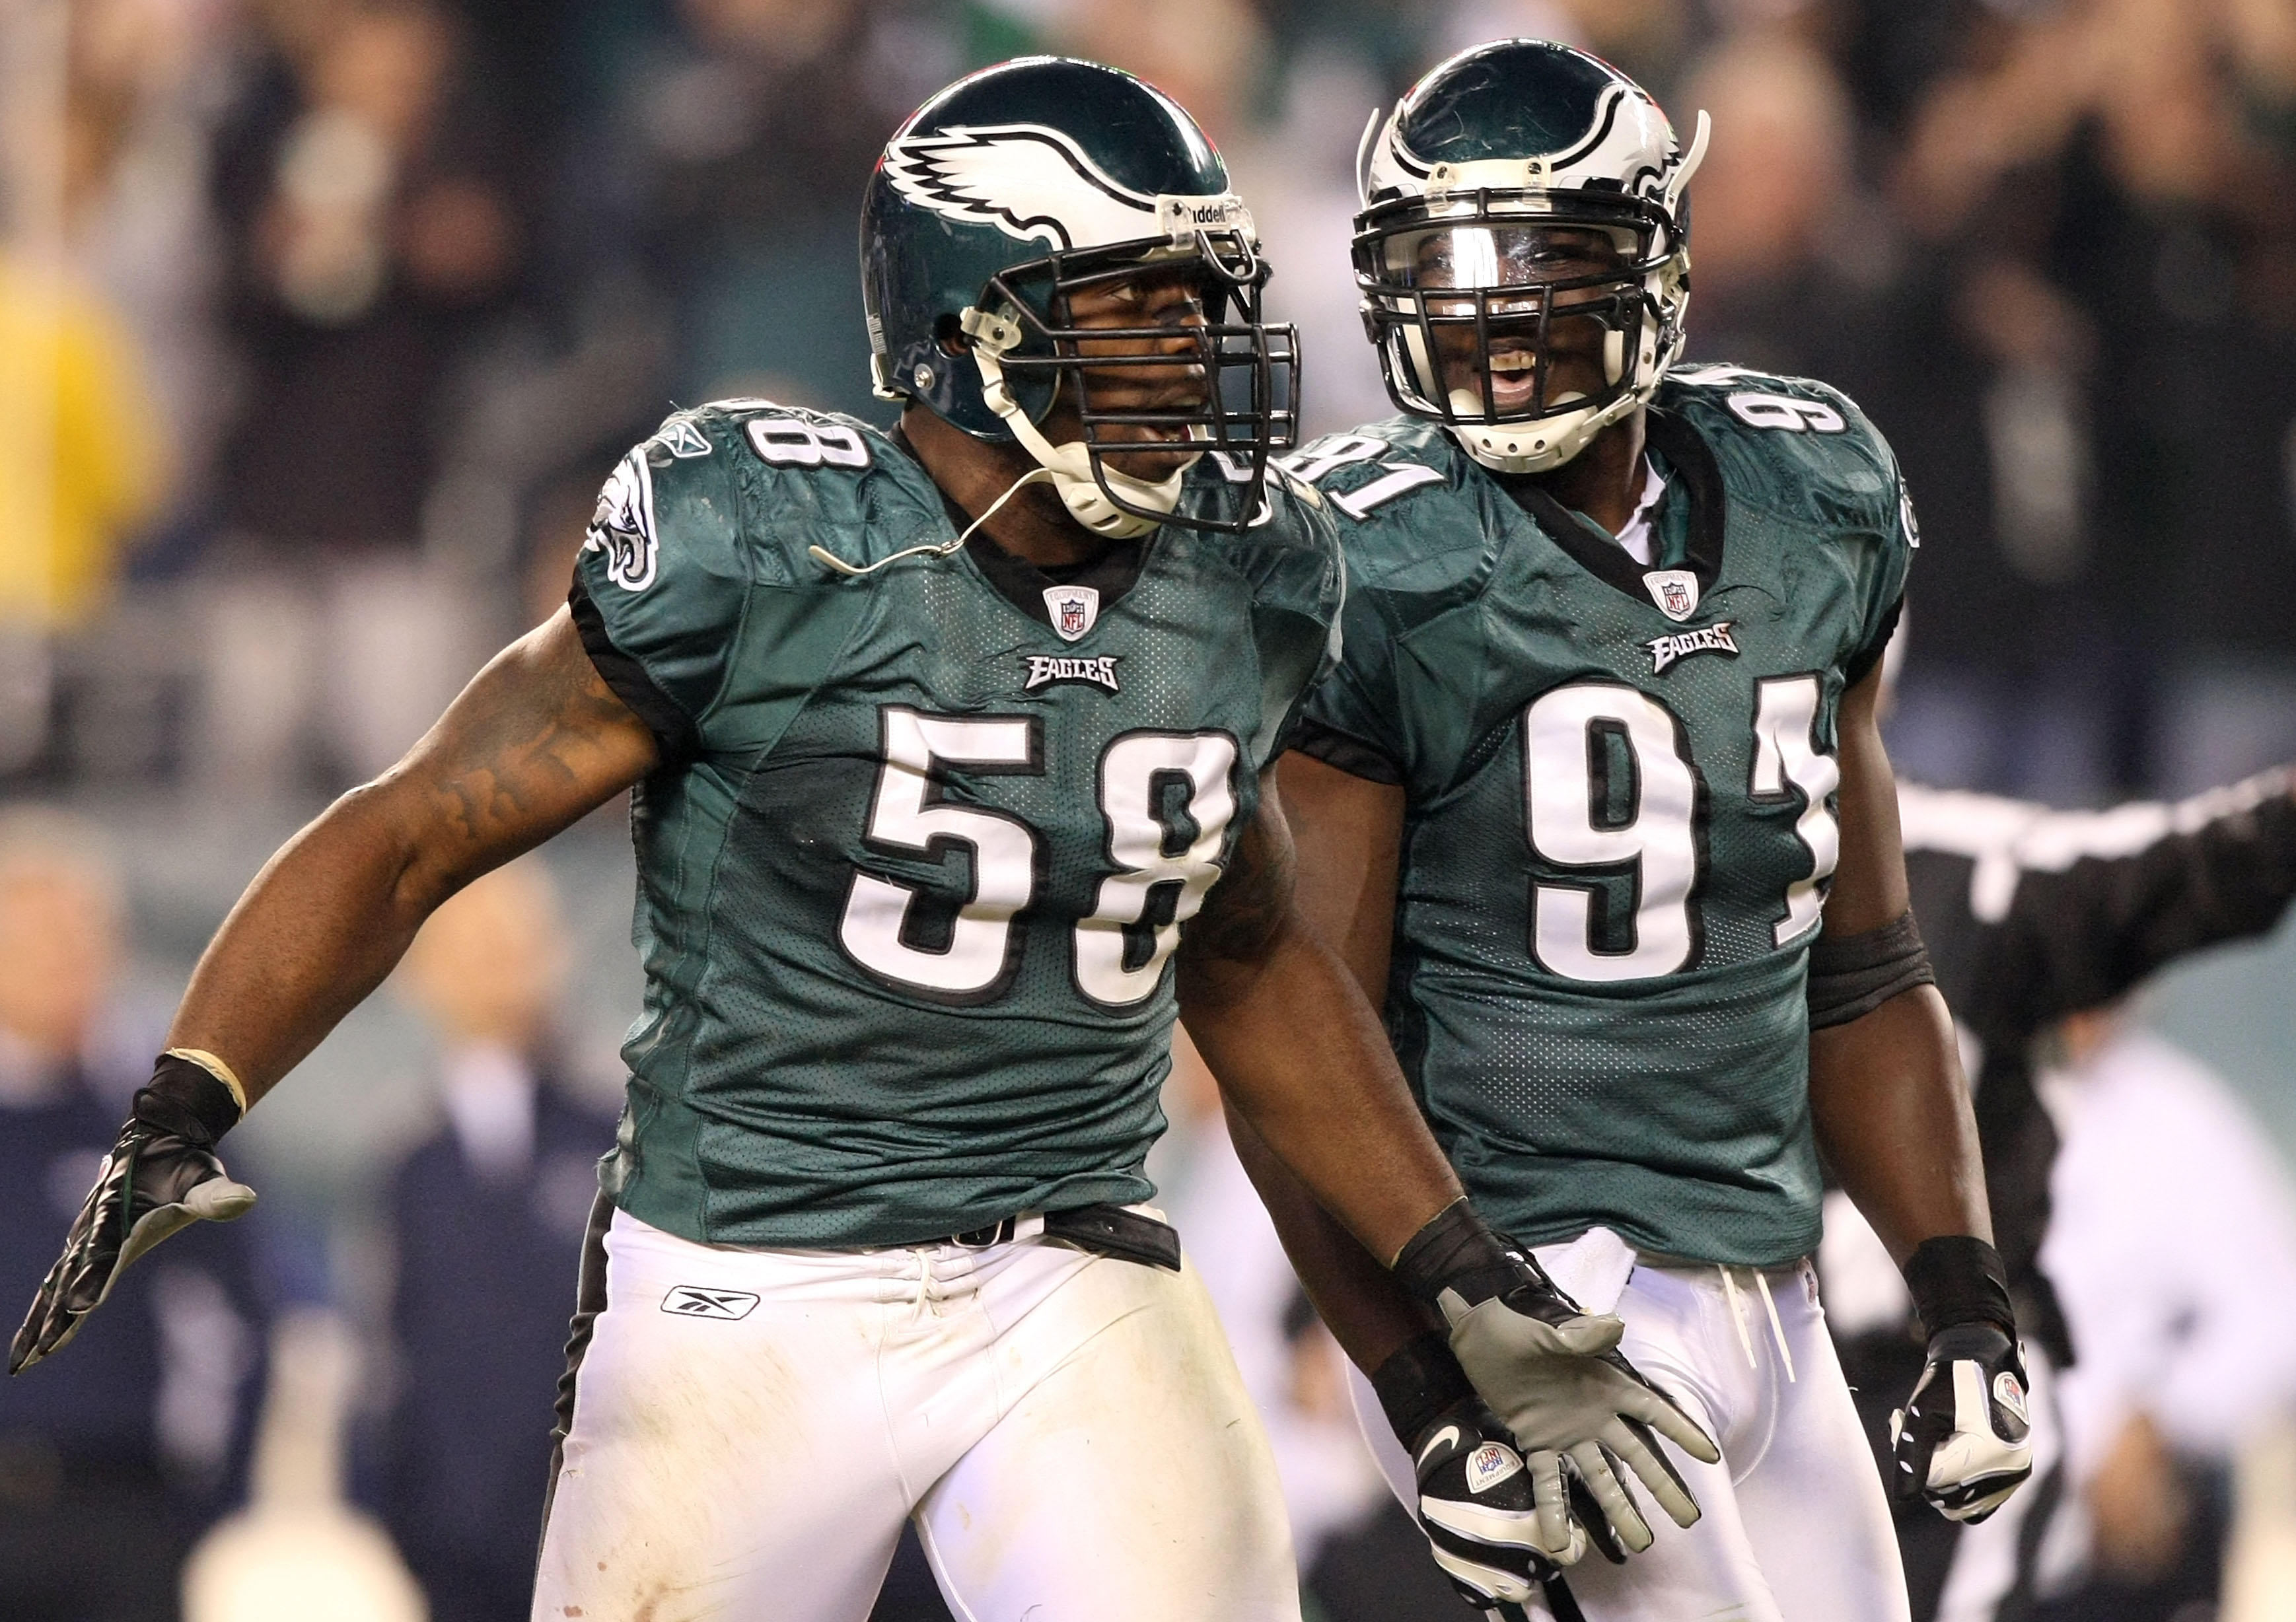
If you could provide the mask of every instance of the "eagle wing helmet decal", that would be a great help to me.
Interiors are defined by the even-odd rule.
[[[897,140],[883,158],[886,177],[903,197],[937,214],[964,222],[992,224],[1017,240],[1040,240],[1055,251],[1092,247],[1169,234],[1179,223],[1174,204],[1191,204],[1187,224],[1231,224],[1249,217],[1231,197],[1177,199],[1141,193],[1111,178],[1067,134],[1045,125],[1013,124],[970,127],[959,126]]]
[[[1688,149],[1680,146],[1657,102],[1637,86],[1623,82],[1605,86],[1596,98],[1593,125],[1582,135],[1555,152],[1508,160],[1522,169],[1521,182],[1546,188],[1576,188],[1591,176],[1603,176],[1619,191],[1658,203],[1670,211],[1704,154],[1709,121],[1702,112],[1698,133]],[[1358,194],[1365,208],[1382,193],[1472,188],[1455,166],[1439,166],[1410,150],[1401,119],[1374,112],[1359,143],[1357,168]],[[1438,184],[1437,168],[1447,168]]]

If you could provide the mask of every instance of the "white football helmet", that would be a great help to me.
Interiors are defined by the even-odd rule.
[[[1567,463],[1599,433],[1650,398],[1683,346],[1689,266],[1685,187],[1704,153],[1710,121],[1702,111],[1686,152],[1655,101],[1625,75],[1587,53],[1549,41],[1513,39],[1477,46],[1431,69],[1383,119],[1374,113],[1359,152],[1354,260],[1364,319],[1391,397],[1404,411],[1443,422],[1476,461],[1502,473],[1540,473]],[[1582,347],[1592,388],[1555,379],[1557,335]]]

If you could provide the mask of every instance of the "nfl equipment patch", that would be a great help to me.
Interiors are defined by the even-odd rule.
[[[2030,1418],[2025,1391],[2017,1373],[2011,1370],[2002,1370],[1995,1378],[1993,1384],[1994,1400],[2020,1421],[2030,1423]]]
[[[1643,580],[1655,604],[1669,618],[1677,622],[1686,620],[1697,609],[1702,595],[1697,575],[1690,569],[1652,570],[1644,574]]]
[[[1525,1466],[1514,1450],[1497,1442],[1486,1440],[1470,1454],[1465,1464],[1466,1485],[1471,1494],[1480,1495],[1521,1471]]]
[[[1064,586],[1046,588],[1043,594],[1054,631],[1066,641],[1074,642],[1085,636],[1097,621],[1101,595],[1095,587]]]

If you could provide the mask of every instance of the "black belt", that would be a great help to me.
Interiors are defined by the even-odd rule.
[[[983,1227],[949,1235],[939,1242],[970,1249],[980,1249],[1021,1239],[1037,1237],[1095,1254],[1178,1272],[1182,1264],[1181,1244],[1176,1231],[1169,1225],[1119,1205],[1098,1204],[1057,1211],[1023,1214]]]

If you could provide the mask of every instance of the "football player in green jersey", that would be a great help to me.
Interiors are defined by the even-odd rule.
[[[891,140],[864,203],[864,283],[880,389],[906,402],[898,430],[744,399],[676,413],[620,463],[599,504],[567,610],[497,657],[398,768],[330,807],[259,874],[201,961],[160,1060],[12,1348],[15,1371],[62,1348],[135,1257],[192,1220],[235,1216],[253,1197],[223,1172],[216,1141],[390,970],[426,914],[456,888],[631,788],[646,1000],[624,1050],[630,1085],[583,1270],[534,1615],[860,1622],[908,1517],[961,1614],[1124,1622],[1296,1620],[1296,1579],[1270,1459],[1205,1295],[1142,1177],[1177,1008],[1242,1115],[1365,1244],[1461,1314],[1461,1361],[1496,1406],[1584,1461],[1591,1493],[1623,1503],[1618,1457],[1681,1520],[1696,1514],[1657,1438],[1710,1460],[1713,1443],[1616,1355],[1617,1323],[1581,1313],[1472,1222],[1345,966],[1296,918],[1288,827],[1262,778],[1305,690],[1332,657],[1345,577],[1323,498],[1267,466],[1287,442],[1289,336],[1261,322],[1256,233],[1217,153],[1180,108],[1133,78],[1091,64],[1037,57],[982,71],[931,100]],[[1493,1534],[1527,1542],[1538,1515],[1525,1506]]]
[[[1898,612],[1915,530],[1893,457],[1855,406],[1824,385],[1719,367],[1677,371],[1689,270],[1686,188],[1708,135],[1704,115],[1686,150],[1652,100],[1612,68],[1561,45],[1518,39],[1476,48],[1438,66],[1365,135],[1354,257],[1367,328],[1402,415],[1310,446],[1286,465],[1338,509],[1350,578],[1341,666],[1310,700],[1281,772],[1309,913],[1376,997],[1416,1098],[1479,1208],[1529,1249],[1581,1307],[1625,1320],[1624,1350],[1722,1442],[1723,1461],[1690,1471],[1705,1520],[1657,1539],[1631,1514],[1585,1530],[1622,1563],[1584,1562],[1566,1577],[1479,1539],[1472,1510],[1515,1488],[1499,1428],[1453,1362],[1463,1339],[1454,1304],[1375,1266],[1237,1129],[1311,1293],[1368,1380],[1359,1396],[1399,1495],[1419,1510],[1439,1561],[1472,1600],[1622,1622],[1725,1615],[1757,1622],[1890,1622],[1908,1604],[1886,1503],[1823,1323],[1809,1258],[1819,1237],[1821,1153],[1903,1266],[1929,1336],[1927,1369],[1897,1420],[1897,1486],[1960,1520],[1986,1515],[2029,1473],[2022,1369],[1952,1034],[1910,915],[1889,767],[1874,725],[1879,658]],[[1534,1479],[1564,1468],[1521,1436]]]

